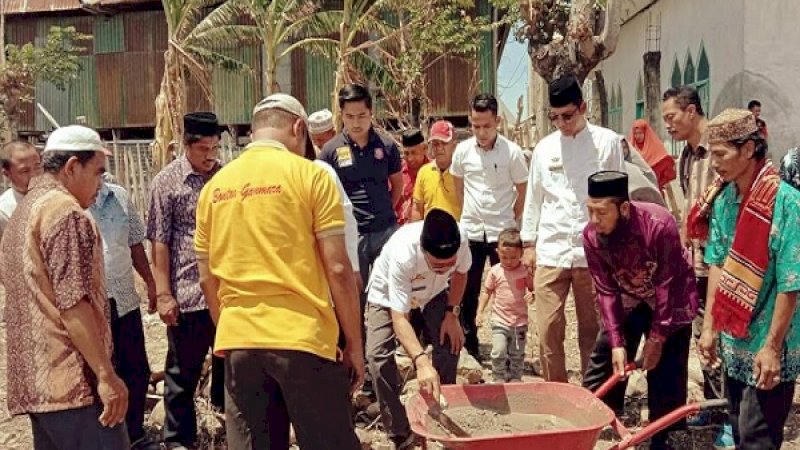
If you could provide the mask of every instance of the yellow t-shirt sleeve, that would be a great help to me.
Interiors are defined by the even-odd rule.
[[[196,227],[193,241],[195,250],[197,260],[207,260],[209,254],[211,219],[211,208],[212,204],[209,192],[211,192],[210,183],[203,188],[199,197],[196,212]]]
[[[314,215],[313,230],[316,235],[325,235],[331,233],[335,234],[340,230],[343,234],[345,225],[343,208],[340,195],[334,181],[331,178],[329,174],[319,167],[314,166],[314,181],[311,185],[312,189],[311,193]]]

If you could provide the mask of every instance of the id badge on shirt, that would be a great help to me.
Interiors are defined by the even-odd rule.
[[[339,167],[351,167],[353,164],[352,152],[349,146],[344,146],[336,148],[336,160]]]

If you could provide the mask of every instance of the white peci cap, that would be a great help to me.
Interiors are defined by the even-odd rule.
[[[56,129],[50,135],[45,145],[44,152],[57,151],[77,152],[86,151],[101,151],[108,155],[112,154],[104,145],[98,133],[92,129],[81,125],[71,125]]]
[[[253,115],[266,109],[279,109],[299,117],[308,123],[308,116],[302,104],[295,98],[289,94],[276,93],[266,97],[255,106],[253,110]]]
[[[325,109],[312,113],[308,118],[309,131],[313,134],[318,134],[326,132],[334,128],[333,121],[333,115],[331,111],[327,109]]]

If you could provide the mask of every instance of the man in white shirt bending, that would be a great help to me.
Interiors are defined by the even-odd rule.
[[[487,256],[492,266],[500,262],[496,253],[498,234],[504,229],[517,227],[522,214],[528,176],[528,167],[520,147],[497,133],[498,118],[498,103],[495,97],[487,94],[480,94],[474,98],[471,105],[470,118],[473,137],[460,143],[453,154],[450,172],[453,176],[456,194],[463,206],[460,224],[468,239],[472,257],[472,263],[468,276],[461,318],[465,334],[465,349],[476,358],[480,359],[477,329],[475,322],[482,279]]]
[[[588,123],[585,117],[587,106],[583,99],[579,81],[572,75],[564,75],[549,85],[550,119],[558,130],[541,140],[533,153],[521,231],[525,248],[523,262],[535,276],[536,319],[540,345],[540,355],[545,381],[568,382],[564,346],[566,322],[564,309],[570,287],[573,292],[578,325],[578,335],[582,375],[585,369],[600,327],[592,284],[583,248],[582,231],[589,221],[586,206],[589,176],[597,171],[606,170],[623,171],[624,167],[619,137],[615,132]]]
[[[411,449],[415,443],[404,406],[400,399],[402,384],[399,379],[395,358],[398,340],[412,360],[421,389],[439,399],[439,384],[452,384],[456,383],[457,367],[463,336],[458,317],[471,259],[467,242],[461,235],[456,220],[448,213],[439,209],[432,209],[423,220],[407,224],[396,231],[383,248],[372,271],[368,288],[368,302],[366,308],[366,356],[379,402],[384,428],[398,450]],[[422,334],[426,345],[430,344],[434,348],[429,356],[407,317],[412,308],[420,308],[424,324]]]

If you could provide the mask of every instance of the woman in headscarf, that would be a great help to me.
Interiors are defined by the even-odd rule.
[[[785,156],[782,158],[779,171],[781,179],[800,191],[800,147],[796,147],[788,150]]]
[[[639,119],[633,123],[631,136],[629,142],[641,155],[656,175],[659,189],[663,191],[666,185],[675,179],[677,175],[674,159],[668,154],[663,143],[645,120]]]
[[[656,186],[657,180],[655,175],[651,169],[642,158],[636,150],[630,148],[624,136],[620,136],[620,142],[623,150],[624,158],[624,167],[629,177],[629,195],[632,200],[646,202],[655,203],[666,207],[665,201],[662,195]]]

